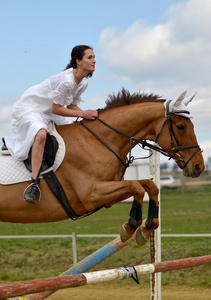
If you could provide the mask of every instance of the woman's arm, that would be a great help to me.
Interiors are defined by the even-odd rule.
[[[84,110],[86,111],[81,110],[77,105],[70,104],[67,108],[53,102],[52,103],[51,108],[51,112],[54,114],[66,117],[80,117],[85,119],[94,120],[98,115],[98,114],[97,110]]]
[[[67,106],[68,109],[77,110],[83,111],[82,110],[82,109],[76,105],[75,104],[71,104]]]

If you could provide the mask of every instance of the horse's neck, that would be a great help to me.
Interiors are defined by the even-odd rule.
[[[113,127],[126,134],[139,140],[148,140],[155,141],[157,135],[158,129],[161,125],[163,121],[164,117],[164,108],[162,103],[151,102],[151,103],[141,103],[117,108],[107,111],[105,115],[102,116],[105,121],[106,122]],[[110,139],[112,140],[112,144],[116,143],[120,147],[126,152],[127,152],[130,143],[120,135],[118,135],[114,132],[110,134]]]

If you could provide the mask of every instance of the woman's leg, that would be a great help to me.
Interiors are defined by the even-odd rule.
[[[35,139],[32,148],[32,178],[35,179],[36,179],[37,176],[40,169],[43,157],[44,150],[46,141],[47,133],[45,129],[40,129],[35,137]]]
[[[36,203],[40,201],[36,199],[40,193],[38,186],[37,188],[37,184],[35,181],[39,173],[42,162],[45,145],[46,141],[47,133],[45,129],[40,129],[36,135],[32,147],[32,158],[31,156],[32,164],[32,184],[29,189],[27,193],[24,196],[24,200],[31,203]]]

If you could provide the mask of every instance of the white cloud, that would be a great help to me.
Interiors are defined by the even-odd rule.
[[[204,149],[210,149],[210,157],[211,155],[211,141],[206,141],[201,144],[201,145],[203,148]]]
[[[210,158],[211,156],[211,141],[207,140],[205,141],[201,143],[200,142],[200,146],[203,151],[202,155],[203,155],[205,161],[207,161],[208,157]]]
[[[142,20],[138,20],[129,27],[125,31],[121,32],[114,28],[108,28],[103,31],[100,37],[99,44],[102,52],[102,56],[108,66],[110,73],[106,75],[106,79],[118,82],[133,90],[138,90],[157,93],[169,99],[176,98],[183,90],[188,90],[188,96],[198,91],[194,101],[189,105],[194,118],[193,121],[200,134],[203,129],[209,131],[208,139],[211,139],[210,133],[211,127],[211,81],[210,77],[211,63],[211,41],[210,37],[211,27],[211,0],[205,0],[201,2],[197,0],[191,0],[171,5],[163,17],[163,23],[152,26]]]
[[[9,134],[9,133],[11,129],[11,115],[12,105],[7,105],[14,101],[13,97],[7,97],[5,96],[0,98],[0,102],[2,107],[0,109],[0,139],[1,141],[1,137],[5,136],[5,135]]]
[[[1,109],[0,110],[1,122],[8,121],[8,120],[10,117],[12,107],[10,106],[6,106]]]
[[[211,42],[210,38],[211,22],[210,13],[211,15],[211,2],[208,0],[203,1],[203,6],[198,0],[190,0],[185,3],[174,5],[170,8],[166,14],[166,22],[153,27],[141,20],[137,20],[128,28],[123,32],[119,32],[114,28],[107,28],[101,33],[99,44],[102,51],[102,56],[114,76],[121,81],[123,77],[130,77],[131,82],[142,84],[155,81],[154,87],[160,85],[164,87],[172,84],[191,85],[198,83],[199,81],[205,85],[210,84],[209,76],[211,63]]]

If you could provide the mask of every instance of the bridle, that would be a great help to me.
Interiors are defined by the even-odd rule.
[[[176,138],[175,134],[172,127],[171,115],[180,113],[185,114],[189,114],[189,111],[184,110],[180,110],[172,112],[169,111],[169,105],[172,100],[168,100],[166,106],[166,118],[155,140],[156,143],[161,134],[166,123],[168,123],[169,133],[171,140],[171,144],[172,154],[169,154],[164,150],[160,147],[149,143],[145,140],[141,141],[134,138],[122,132],[111,126],[99,118],[97,118],[100,122],[111,130],[124,137],[128,138],[130,141],[130,149],[128,153],[128,157],[126,157],[126,163],[122,160],[118,154],[108,145],[95,133],[87,126],[80,120],[80,124],[90,132],[115,155],[124,166],[124,170],[120,180],[122,180],[126,170],[133,161],[137,159],[142,159],[149,158],[152,154],[152,149],[168,157],[175,160],[175,162],[181,161],[183,165],[181,169],[184,169],[192,158],[193,158],[198,151],[201,151],[199,145],[181,146]],[[135,158],[132,155],[132,149],[135,143],[139,145],[142,149],[147,150],[151,152],[149,156],[140,158]],[[190,157],[187,161],[181,158],[180,154],[177,152],[191,148],[198,148]],[[174,139],[177,145],[177,147],[175,150],[174,143]],[[177,156],[177,159],[174,157]]]
[[[170,135],[171,143],[172,154],[167,154],[167,155],[163,153],[165,155],[169,157],[169,159],[174,159],[175,161],[176,162],[181,161],[183,165],[182,168],[183,169],[186,167],[189,162],[195,155],[198,151],[201,151],[202,152],[199,146],[200,145],[181,146],[178,141],[173,130],[172,125],[171,119],[171,115],[176,114],[190,114],[190,112],[186,110],[179,110],[171,112],[170,113],[169,107],[171,100],[170,100],[166,102],[166,118],[156,138],[155,142],[157,143],[157,141],[166,123],[168,123],[169,135]],[[190,157],[187,161],[181,158],[180,154],[178,154],[178,152],[183,150],[190,149],[192,148],[197,148],[196,150]],[[177,145],[177,148],[174,147],[174,139]],[[175,157],[175,156],[177,156],[176,160]]]

